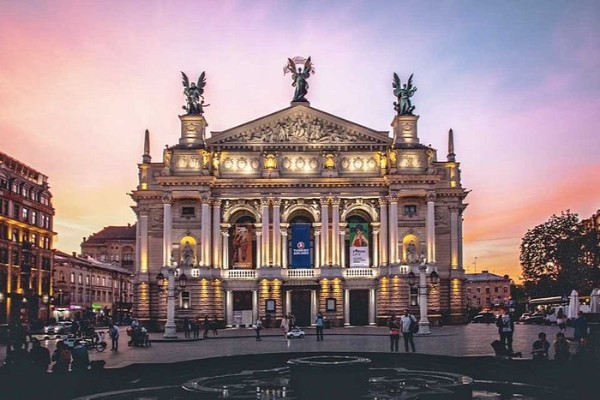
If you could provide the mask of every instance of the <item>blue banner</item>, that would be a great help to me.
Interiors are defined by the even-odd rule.
[[[292,238],[291,243],[292,247],[291,256],[291,268],[311,268],[311,254],[310,231],[311,226],[308,224],[292,224],[291,231]]]

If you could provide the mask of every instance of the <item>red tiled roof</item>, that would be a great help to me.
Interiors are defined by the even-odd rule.
[[[107,241],[114,240],[127,240],[136,241],[136,224],[132,225],[124,226],[109,226],[104,228],[100,231],[91,235],[84,243],[86,244],[103,243]]]

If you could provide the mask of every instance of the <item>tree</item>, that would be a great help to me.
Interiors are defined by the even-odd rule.
[[[523,238],[520,247],[520,259],[525,287],[528,291],[529,296],[536,297],[568,294],[573,288],[581,293],[589,293],[599,281],[600,273],[599,237],[597,228],[590,224],[581,223],[577,215],[567,210],[559,216],[554,215],[546,222],[528,231]]]

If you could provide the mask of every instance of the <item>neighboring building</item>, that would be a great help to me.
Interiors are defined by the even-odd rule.
[[[501,276],[490,273],[484,269],[481,273],[465,274],[466,304],[468,308],[492,308],[508,304],[511,297],[511,293],[510,288],[511,280],[508,275]]]
[[[52,252],[54,235],[53,226],[54,209],[52,205],[52,195],[49,190],[48,177],[0,151],[0,324],[18,320],[35,325],[47,319],[51,295]]]
[[[133,272],[135,257],[136,226],[129,224],[126,226],[111,226],[103,228],[102,230],[89,236],[86,240],[85,236],[81,245],[81,253],[99,261],[118,265]]]
[[[247,324],[266,314],[274,323],[287,313],[294,313],[298,325],[311,325],[320,309],[333,326],[383,324],[392,313],[401,313],[406,307],[418,315],[416,288],[410,288],[406,277],[411,270],[418,274],[417,267],[423,257],[429,264],[427,275],[435,269],[441,278],[438,286],[428,285],[430,318],[434,322],[459,323],[466,321],[462,251],[462,214],[467,193],[461,185],[459,165],[456,161],[451,130],[447,159],[438,161],[436,149],[421,144],[417,132],[417,115],[397,115],[392,121],[393,133],[374,130],[311,107],[308,102],[295,102],[289,107],[205,138],[206,119],[200,114],[182,115],[180,144],[165,148],[160,162],[151,162],[148,130],[139,171],[139,184],[132,194],[137,221],[137,236],[134,314],[145,323],[160,327],[166,319],[166,296],[154,277],[173,260],[188,277],[187,287],[177,297],[176,319],[214,314],[227,325]]]
[[[78,256],[75,252],[71,255],[57,250],[54,256],[54,272],[53,276],[54,298],[53,317],[58,320],[69,319],[74,319],[78,313],[83,317],[85,313],[105,314],[107,312],[116,320],[130,314],[133,301],[131,271],[115,264],[99,262],[88,256]]]

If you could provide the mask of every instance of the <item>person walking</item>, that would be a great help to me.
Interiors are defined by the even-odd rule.
[[[282,320],[281,323],[281,329],[284,337],[284,341],[288,339],[287,335],[289,331],[290,325],[290,323],[287,315],[284,315]]]
[[[316,327],[316,331],[317,341],[323,341],[324,318],[324,317],[320,310],[317,314],[315,322]]]
[[[409,310],[405,308],[404,314],[400,319],[401,328],[404,341],[405,352],[409,352],[409,343],[412,352],[416,352],[414,341],[412,327],[411,325],[417,323],[416,319],[413,315],[409,314]]]
[[[500,340],[506,347],[510,353],[513,353],[513,349],[512,345],[513,341],[514,326],[515,326],[513,318],[510,314],[508,309],[504,309],[502,315],[498,316],[496,323],[499,332]]]
[[[254,327],[256,332],[256,341],[261,341],[260,332],[263,328],[263,324],[261,319],[259,316]]]
[[[111,345],[112,343],[111,351],[118,351],[119,330],[117,326],[113,324],[109,324],[109,335],[111,339]]]
[[[216,336],[218,335],[218,320],[217,315],[214,315],[213,318],[212,323],[212,327],[213,335]]]
[[[208,336],[210,328],[210,323],[208,315],[205,315],[204,322],[204,326],[203,339],[208,339]]]
[[[395,314],[392,314],[388,322],[389,333],[390,339],[390,352],[398,352],[399,350],[400,327],[400,323],[399,323]]]

